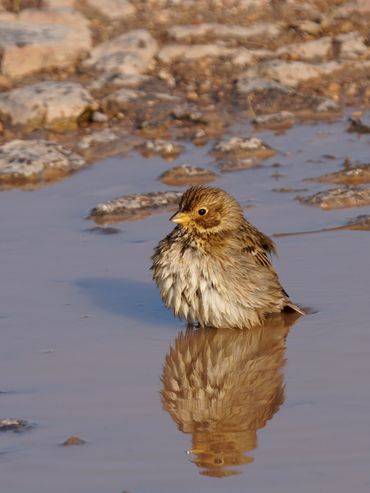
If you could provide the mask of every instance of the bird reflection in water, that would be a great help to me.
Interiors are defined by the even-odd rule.
[[[238,474],[242,471],[234,467],[254,462],[249,452],[257,447],[257,430],[265,426],[266,422],[272,418],[284,401],[284,389],[283,368],[285,361],[285,339],[290,328],[299,317],[299,314],[282,314],[274,315],[266,321],[264,325],[251,330],[196,329],[190,328],[180,333],[165,358],[162,377],[163,387],[161,392],[163,407],[170,415],[182,432],[192,434],[192,447],[189,453],[193,454],[193,462],[202,469],[201,474],[216,477],[223,477]]]

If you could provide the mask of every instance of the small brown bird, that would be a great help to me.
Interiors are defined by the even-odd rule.
[[[262,323],[268,314],[290,309],[303,314],[302,310],[292,302],[281,285],[270,260],[270,254],[277,252],[272,240],[261,232],[244,218],[242,209],[238,202],[222,189],[199,186],[195,186],[188,189],[181,198],[179,209],[170,219],[178,225],[158,244],[152,257],[153,277],[159,288],[162,299],[167,307],[173,310],[175,316],[185,319],[191,324],[198,323],[203,327],[210,326],[217,328],[251,328]]]

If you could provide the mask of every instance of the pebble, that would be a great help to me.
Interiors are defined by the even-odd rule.
[[[49,130],[60,130],[77,128],[82,119],[87,119],[97,104],[88,91],[77,82],[51,81],[47,81],[28,86],[17,88],[7,92],[0,93],[0,115],[2,119],[8,122],[13,126],[20,126],[25,127],[25,130],[30,131],[42,127]]]
[[[41,183],[57,179],[86,166],[85,160],[80,156],[61,146],[52,142],[44,140],[14,140],[0,146],[0,184],[10,186],[14,186],[23,185],[29,183]]]
[[[140,194],[126,195],[103,203],[99,203],[96,207],[92,209],[88,218],[93,220],[98,224],[106,224],[128,220],[142,219],[154,213],[174,208],[179,202],[183,192],[170,191],[165,192],[152,192],[144,194]]]
[[[208,183],[214,181],[218,177],[217,173],[205,168],[191,166],[191,165],[184,164],[179,166],[174,167],[160,175],[159,180],[168,185],[175,186],[181,186],[203,184]]]

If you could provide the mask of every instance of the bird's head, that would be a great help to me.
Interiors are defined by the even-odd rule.
[[[183,195],[180,201],[179,210],[169,219],[196,234],[211,234],[229,231],[237,229],[243,220],[243,212],[241,207],[235,199],[222,189],[200,186],[191,186]]]

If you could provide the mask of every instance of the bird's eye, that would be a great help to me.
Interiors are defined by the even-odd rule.
[[[202,208],[198,210],[198,214],[202,216],[206,214],[207,212],[208,211],[204,208]]]

